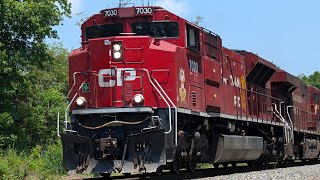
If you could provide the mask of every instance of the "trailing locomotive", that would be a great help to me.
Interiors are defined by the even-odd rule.
[[[303,84],[299,79],[280,69],[270,62],[250,52],[242,50],[231,50],[222,46],[222,39],[217,34],[196,25],[160,7],[131,7],[123,8],[106,9],[92,16],[82,24],[82,47],[71,52],[69,62],[70,103],[66,111],[64,132],[60,134],[63,146],[63,164],[69,170],[80,172],[109,174],[113,172],[123,173],[152,172],[161,173],[163,169],[169,168],[177,174],[183,167],[192,172],[195,171],[197,163],[212,163],[216,167],[220,164],[225,166],[242,162],[257,166],[265,166],[271,161],[284,162],[298,159],[305,160],[318,160],[320,151],[319,132],[319,120],[320,90]]]

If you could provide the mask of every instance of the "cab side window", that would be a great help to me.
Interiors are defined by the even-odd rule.
[[[192,26],[187,24],[186,26],[187,36],[187,47],[191,49],[191,50],[200,51],[200,33],[199,29],[196,28]]]

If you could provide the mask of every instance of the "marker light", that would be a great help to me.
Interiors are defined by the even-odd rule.
[[[138,94],[134,96],[133,100],[134,106],[142,106],[144,102],[144,98],[143,95],[139,94]]]
[[[76,104],[79,106],[84,106],[86,103],[86,99],[83,97],[78,97],[76,100]]]

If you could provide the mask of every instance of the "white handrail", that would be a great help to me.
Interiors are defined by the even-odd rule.
[[[65,111],[65,122],[64,120],[65,125],[65,129],[69,129],[68,128],[67,126],[69,122],[68,119],[68,112],[71,105],[74,101],[75,99],[78,95],[77,91],[68,105]],[[80,90],[82,87],[84,83],[82,83],[78,90]]]
[[[293,106],[287,106],[287,112],[289,119],[292,124],[293,127],[292,119],[289,113],[289,108],[294,108],[304,112],[308,114],[313,115],[313,113],[300,108]]]
[[[175,105],[164,90],[155,78],[154,79],[155,83],[159,86],[160,89],[169,101],[174,108],[175,110],[175,133],[177,133],[177,115],[178,117],[177,112],[177,107]],[[175,134],[175,143],[177,147],[178,141],[177,143],[178,139],[177,141],[177,137]]]
[[[57,123],[57,136],[60,137],[61,137],[60,134],[60,123],[59,125],[60,121],[60,107],[58,110]]]
[[[275,106],[275,112],[277,113],[276,115],[284,124],[284,126],[285,140],[288,144],[289,141],[293,140],[293,134],[292,130],[284,118],[280,113],[279,115],[279,112],[277,108],[277,104],[275,103],[272,104]],[[287,129],[288,129],[290,134],[287,133]],[[291,135],[291,139],[290,137]]]
[[[280,103],[279,107],[279,111],[282,116],[282,104],[284,104],[284,102],[280,102],[279,105]]]
[[[172,129],[172,123],[171,112],[171,108],[168,102],[159,90],[154,83],[153,83],[148,70],[146,69],[140,69],[145,72],[146,72],[147,76],[149,80],[149,81],[153,87],[154,87],[161,97],[165,102],[167,104],[169,111],[169,125],[170,123],[169,130],[166,132],[164,133],[167,134],[171,133]]]
[[[277,104],[276,103],[272,103],[274,104],[276,113],[277,113],[280,118],[279,118],[284,124],[288,125],[288,124],[285,120],[284,118],[279,112],[277,108]]]
[[[294,106],[287,106],[287,114],[291,124],[293,130],[294,128],[293,124],[292,119],[289,112],[289,108],[294,108]],[[292,130],[292,132],[292,138],[294,135]],[[294,140],[293,138],[293,142],[294,144]]]
[[[76,77],[74,77],[78,74],[80,74],[80,72],[76,72],[74,73],[73,74],[73,84],[70,90],[69,91],[67,96],[69,96],[76,84]]]
[[[64,120],[65,127],[67,130],[68,116],[68,110],[76,97],[78,93],[76,92],[74,96],[68,105],[65,111],[65,122]],[[69,96],[71,93],[76,84],[76,75],[79,74],[80,74],[80,72],[76,72],[74,73],[73,74],[73,84],[69,91],[67,95],[69,98]],[[62,137],[60,135],[60,108],[59,108],[57,120],[57,133],[58,137]],[[79,88],[79,90],[82,88],[83,84],[83,82]]]

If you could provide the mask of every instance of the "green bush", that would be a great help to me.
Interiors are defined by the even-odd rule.
[[[17,154],[16,150],[9,148],[5,153],[1,155],[0,162],[0,179],[5,179],[3,180],[9,179],[7,180],[16,179],[23,179],[26,175],[26,167],[24,163],[25,161],[25,156],[22,154]]]
[[[62,147],[60,142],[49,146],[45,150],[43,147],[39,146],[34,147],[29,153],[17,153],[16,149],[10,148],[5,152],[0,155],[0,179],[8,180],[17,179],[59,179],[66,174],[65,170],[62,166]]]

